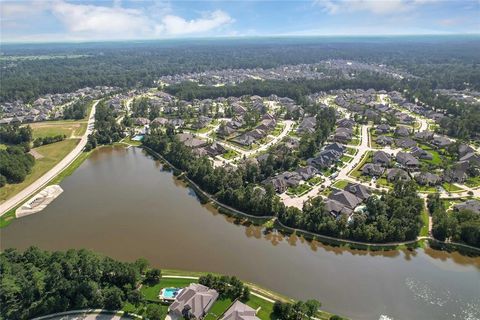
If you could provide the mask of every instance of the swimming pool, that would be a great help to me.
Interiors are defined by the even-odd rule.
[[[135,136],[130,140],[137,141],[142,141],[144,137],[144,135],[142,134],[140,134]]]
[[[161,290],[161,292],[160,296],[164,299],[175,299],[176,295],[177,296],[181,289],[179,288],[165,288]]]

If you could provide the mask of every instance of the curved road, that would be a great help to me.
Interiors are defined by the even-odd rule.
[[[51,169],[41,177],[24,189],[4,202],[0,204],[0,216],[1,216],[31,196],[43,187],[51,180],[72,163],[80,154],[83,150],[87,142],[87,137],[93,130],[95,117],[96,106],[100,100],[96,100],[93,105],[89,117],[86,131],[74,149],[64,158]]]

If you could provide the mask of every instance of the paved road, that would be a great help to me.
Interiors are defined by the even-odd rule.
[[[80,141],[74,149],[63,159],[41,177],[24,189],[6,201],[0,204],[0,216],[4,214],[31,196],[43,187],[51,180],[67,167],[78,157],[83,150],[87,142],[88,135],[93,131],[96,106],[98,104],[98,100],[93,104],[88,121],[87,129],[85,133],[81,138]]]

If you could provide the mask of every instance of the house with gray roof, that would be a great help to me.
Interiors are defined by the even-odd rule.
[[[393,137],[381,135],[376,138],[376,142],[377,144],[382,146],[391,145],[394,141]]]
[[[343,204],[335,200],[331,199],[327,199],[324,203],[326,211],[330,213],[333,217],[338,217],[343,214],[349,215],[354,211]]]
[[[421,173],[415,176],[415,180],[421,185],[428,185],[433,186],[439,184],[442,180],[443,179],[439,176],[435,174],[428,172],[423,172],[425,173]]]
[[[329,195],[329,199],[334,200],[340,203],[348,208],[353,210],[356,206],[362,202],[362,199],[361,199],[355,195],[347,191],[343,190],[338,190],[340,191],[333,192]]]
[[[403,137],[405,138],[401,138],[395,139],[395,143],[397,147],[405,149],[409,149],[414,147],[416,146],[416,142],[412,139],[408,137]]]
[[[401,151],[397,153],[396,157],[396,161],[405,168],[414,169],[418,167],[420,163],[412,154],[405,152],[401,152]]]
[[[168,307],[169,314],[173,317],[178,318],[201,319],[206,315],[214,303],[217,299],[219,295],[217,291],[209,288],[200,284],[192,283],[178,294],[173,303]]]
[[[373,155],[372,160],[373,164],[384,166],[389,166],[389,165],[391,161],[391,157],[390,155],[383,151],[376,151]]]
[[[371,195],[371,194],[368,188],[363,185],[359,184],[352,183],[348,183],[344,190],[349,192],[353,194],[359,198],[364,201],[364,200],[368,199]]]
[[[403,126],[397,126],[395,130],[395,135],[401,137],[406,137],[410,135],[410,131],[407,127]]]
[[[433,155],[425,150],[417,146],[416,146],[412,148],[411,147],[411,151],[412,155],[420,159],[428,160],[432,160],[433,159]]]
[[[301,134],[308,133],[312,133],[315,131],[316,123],[316,117],[304,117],[304,118],[298,127],[296,131]]]
[[[385,168],[379,164],[367,163],[362,168],[362,174],[372,177],[378,177],[382,176],[385,170]]]
[[[472,199],[473,200],[468,200],[464,202],[454,205],[454,209],[458,211],[463,210],[467,210],[472,211],[478,214],[480,214],[480,201]]]
[[[424,131],[423,131],[415,133],[415,138],[419,140],[429,141],[433,139],[434,133],[431,131],[426,130]]]
[[[392,169],[387,169],[387,180],[391,182],[401,180],[410,180],[410,176],[409,175],[405,170],[398,168],[390,168]]]
[[[451,140],[444,136],[434,136],[433,141],[432,139],[432,144],[433,144],[439,148],[443,148],[448,146],[449,145],[453,143]]]
[[[256,310],[237,300],[230,306],[228,310],[224,313],[220,319],[221,320],[260,320],[256,315]]]

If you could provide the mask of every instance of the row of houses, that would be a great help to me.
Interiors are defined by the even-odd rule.
[[[95,99],[119,90],[117,87],[98,86],[94,88],[86,87],[69,93],[49,94],[40,97],[32,103],[24,103],[23,101],[19,100],[12,102],[5,102],[0,105],[0,124],[7,124],[24,123],[51,120],[55,120],[63,118],[63,107],[67,104],[81,98],[88,99]]]

